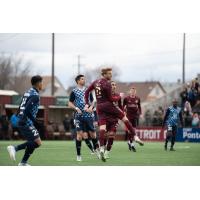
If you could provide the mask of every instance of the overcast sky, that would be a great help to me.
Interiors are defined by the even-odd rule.
[[[182,56],[183,34],[55,34],[55,74],[61,81],[66,88],[73,80],[71,78],[77,74],[77,55],[81,54],[81,72],[84,73],[85,68],[93,68],[103,64],[108,64],[117,65],[120,69],[121,74],[120,79],[122,81],[142,81],[151,80],[168,81],[173,82],[182,77]],[[21,56],[32,63],[34,73],[39,73],[43,75],[51,75],[51,34],[13,34],[0,34],[0,52]],[[200,34],[186,34],[186,79],[193,79],[200,71]]]

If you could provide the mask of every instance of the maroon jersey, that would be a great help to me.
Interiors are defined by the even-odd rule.
[[[93,82],[88,88],[85,93],[85,102],[86,104],[90,103],[88,101],[89,93],[93,90],[95,90],[95,93],[97,101],[97,109],[98,119],[99,125],[105,125],[108,118],[112,118],[116,119],[117,118],[121,119],[124,117],[124,113],[118,107],[113,104],[113,102],[118,102],[121,97],[117,95],[112,95],[112,90],[111,83],[107,80],[104,78],[103,78]]]
[[[95,90],[95,93],[97,101],[97,105],[103,103],[111,102],[120,100],[119,99],[119,97],[112,96],[112,91],[111,84],[107,79],[103,78],[100,79],[95,81],[88,87],[88,88],[85,93],[85,103],[88,104],[89,94],[92,90]]]
[[[121,98],[120,94],[116,93],[111,95],[113,96],[112,97],[116,99],[116,101],[113,101],[113,104],[117,107],[121,109],[123,111],[122,101]]]
[[[112,115],[108,115],[107,118],[106,127],[107,131],[115,132],[116,133],[118,125],[119,125],[118,122],[119,119],[116,115],[115,117],[112,113]],[[116,97],[116,99],[118,98],[119,100],[118,101],[114,101],[113,104],[117,109],[122,111],[123,109],[122,105],[121,96],[117,93],[112,94],[113,97]]]
[[[134,97],[132,97],[128,96],[124,98],[123,104],[123,108],[126,107],[127,118],[128,117],[130,119],[138,118],[141,113],[141,111],[140,98],[136,96]]]

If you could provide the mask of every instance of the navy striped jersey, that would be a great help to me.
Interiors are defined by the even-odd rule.
[[[33,125],[36,120],[36,116],[39,108],[40,102],[39,92],[35,88],[31,88],[26,92],[25,92],[22,98],[19,108],[18,113],[19,121],[24,121],[22,122],[29,126]]]
[[[85,92],[87,89],[86,87],[80,88],[77,87],[73,89],[70,95],[69,101],[71,102],[82,111],[82,114],[80,114],[77,112],[75,113],[75,117],[78,116],[87,117],[85,118],[94,117],[94,114],[93,113],[89,113],[85,111],[84,112],[84,108],[86,104],[84,99],[85,93]],[[92,102],[93,100],[92,93],[89,98],[89,101]]]
[[[165,116],[164,120],[164,124],[166,124],[168,126],[178,126],[179,120],[180,120],[182,124],[182,117],[181,108],[179,107],[170,106],[167,110]]]

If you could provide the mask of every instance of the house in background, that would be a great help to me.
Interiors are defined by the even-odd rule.
[[[42,76],[43,78],[43,90],[40,92],[41,96],[51,96],[51,76]],[[55,75],[54,88],[54,92],[55,90],[54,96],[68,96],[68,94],[66,90],[63,85]]]
[[[160,82],[126,82],[128,83],[122,82],[118,82],[117,85],[117,92],[122,92],[126,95],[128,95],[129,91],[131,87],[135,87],[137,91],[137,96],[139,96],[141,100],[142,104],[144,102],[151,102],[156,100],[164,96],[166,93],[165,89],[163,87]]]

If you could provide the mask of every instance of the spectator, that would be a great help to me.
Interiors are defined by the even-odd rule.
[[[192,108],[196,103],[196,99],[197,91],[196,92],[195,87],[192,86],[189,91],[188,94],[188,100],[190,103]]]
[[[0,134],[2,139],[4,140],[9,139],[10,141],[11,137],[9,133],[9,123],[8,118],[6,114],[6,113],[5,109],[0,117],[1,131],[0,129],[1,134]]]
[[[19,135],[19,130],[17,126],[18,126],[18,118],[16,114],[15,113],[13,114],[12,115],[10,119],[10,122],[11,124],[13,137],[18,137]]]
[[[183,89],[180,94],[181,100],[181,108],[183,109],[186,101],[188,100],[188,90],[186,85],[184,88],[183,86]]]
[[[145,117],[144,115],[145,119],[145,124],[146,126],[150,126],[151,124],[151,113],[149,109],[145,112]]]
[[[200,85],[198,81],[198,79],[197,77],[194,81],[194,87],[197,92],[198,90],[198,88]]]
[[[162,126],[163,119],[164,115],[164,111],[162,107],[160,106],[158,109],[158,126]]]
[[[192,128],[196,128],[200,127],[200,121],[198,113],[194,113],[192,121]]]
[[[200,86],[198,86],[197,91],[196,98],[196,102],[199,101],[200,101]]]
[[[158,121],[159,115],[158,110],[155,110],[154,115],[153,113],[153,118],[152,122],[153,126],[159,126],[159,119]]]
[[[192,119],[192,109],[190,103],[187,101],[186,100],[183,112],[184,119],[185,127],[191,127]]]
[[[64,118],[63,123],[65,131],[65,132],[69,132],[70,130],[70,121],[69,116],[67,113]]]
[[[74,123],[74,119],[72,117],[70,120],[70,126],[71,136],[72,140],[75,140],[76,136],[76,128]]]
[[[196,104],[192,109],[192,110],[194,113],[198,113],[200,116],[200,100],[198,100]]]

